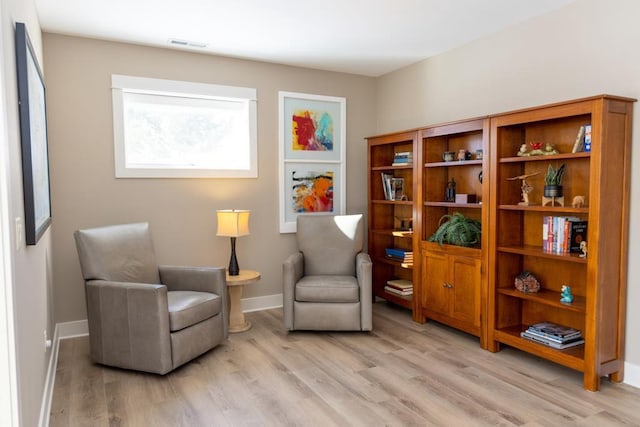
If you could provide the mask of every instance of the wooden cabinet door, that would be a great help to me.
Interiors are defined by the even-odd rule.
[[[448,278],[449,264],[448,257],[442,253],[427,251],[423,251],[422,276],[422,283],[424,287],[422,305],[425,310],[435,312],[444,315],[449,315],[449,297]]]
[[[480,298],[481,260],[472,258],[455,256],[450,256],[449,269],[449,283],[452,287],[447,290],[449,290],[450,316],[461,321],[466,322],[475,326],[480,326]]]

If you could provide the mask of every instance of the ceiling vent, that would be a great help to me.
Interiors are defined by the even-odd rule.
[[[176,39],[170,39],[168,40],[169,44],[176,46],[188,47],[197,48],[206,48],[207,44],[206,43],[190,41],[186,40]]]

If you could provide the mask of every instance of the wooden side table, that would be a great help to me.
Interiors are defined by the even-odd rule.
[[[259,280],[261,276],[259,272],[251,270],[240,270],[238,275],[232,276],[227,273],[226,277],[228,289],[228,304],[230,313],[229,318],[229,333],[236,333],[245,331],[251,328],[251,323],[245,320],[245,317],[241,305],[241,299],[244,287],[244,285],[255,283]]]

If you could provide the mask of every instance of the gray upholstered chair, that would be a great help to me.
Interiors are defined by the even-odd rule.
[[[146,222],[79,230],[74,233],[85,285],[90,341],[90,353],[93,361],[106,365],[161,374],[165,374],[216,346],[228,337],[228,318],[226,277],[224,268],[157,266],[149,226]]]
[[[283,264],[283,314],[285,327],[289,330],[355,330],[370,331],[372,327],[372,264],[368,254],[362,253],[364,237],[363,215],[318,216],[314,215],[302,215],[297,218],[297,241],[299,251],[289,256]]]

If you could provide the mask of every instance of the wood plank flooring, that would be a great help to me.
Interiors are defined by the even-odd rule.
[[[338,333],[286,332],[282,325],[282,312],[278,309],[246,314],[254,327],[247,332],[231,335],[227,342],[166,376],[160,376],[99,366],[89,362],[88,337],[63,340],[60,344],[50,426],[452,426],[599,426],[640,425],[640,389],[603,380],[601,392],[593,393],[582,389],[582,374],[509,348],[494,354],[480,349],[478,339],[434,322],[422,325],[412,322],[408,311],[382,302],[374,304],[374,330],[370,333]]]

